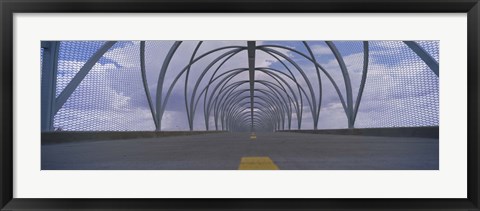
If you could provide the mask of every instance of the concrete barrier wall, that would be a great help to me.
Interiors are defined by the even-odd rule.
[[[88,141],[109,140],[129,139],[142,138],[156,138],[163,137],[180,136],[197,135],[215,133],[221,133],[224,131],[163,131],[159,132],[153,131],[130,131],[126,132],[112,131],[72,131],[63,131],[59,132],[41,132],[41,141],[42,145],[47,144],[64,143],[71,142]]]
[[[411,127],[389,128],[366,128],[344,129],[339,129],[317,130],[292,130],[276,131],[279,132],[292,132],[303,133],[324,134],[347,135],[377,136],[400,137],[412,137],[435,138],[439,138],[439,126],[434,126],[432,127]]]

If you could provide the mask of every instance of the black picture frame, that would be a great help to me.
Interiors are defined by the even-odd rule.
[[[478,121],[479,115],[478,99],[479,82],[479,20],[480,6],[478,0],[364,0],[258,0],[252,1],[240,0],[84,0],[0,0],[1,20],[0,29],[1,33],[0,46],[2,53],[0,58],[1,70],[0,96],[1,100],[0,115],[1,122],[0,132],[1,136],[0,153],[0,207],[4,210],[51,210],[55,209],[104,210],[130,209],[135,210],[245,210],[303,210],[307,209],[326,210],[370,210],[374,209],[393,210],[479,210],[479,155],[478,132],[479,128]],[[13,104],[13,13],[87,13],[114,13],[123,12],[150,13],[169,13],[176,12],[181,13],[224,12],[235,13],[258,12],[275,13],[279,12],[312,13],[365,13],[468,13],[468,143],[468,197],[464,199],[23,199],[13,198],[13,121],[13,112],[15,108]]]

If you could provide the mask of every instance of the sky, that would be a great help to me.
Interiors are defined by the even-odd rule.
[[[140,68],[140,41],[120,41],[115,44],[97,63],[54,118],[54,127],[64,130],[131,130],[150,131],[155,129],[154,124],[143,86]],[[367,78],[355,124],[356,128],[423,126],[438,125],[439,95],[438,78],[413,51],[401,41],[369,41],[369,54]],[[333,86],[324,73],[320,73],[322,91],[320,93],[317,71],[312,63],[296,52],[279,48],[272,48],[286,55],[300,66],[310,82],[316,103],[322,98],[318,127],[320,129],[347,128],[347,119],[338,95]],[[230,49],[226,49],[207,56],[192,65],[185,93],[185,74],[181,75],[168,99],[162,121],[162,130],[189,130],[185,105],[185,95],[190,102],[196,81],[209,63]],[[103,45],[103,41],[62,41],[59,54],[56,94],[60,93],[94,52]],[[145,58],[145,67],[148,87],[154,103],[156,100],[156,93],[160,70],[167,54],[174,41],[146,41]],[[356,100],[362,76],[364,58],[362,41],[334,41],[346,64],[352,86],[353,102]],[[330,74],[345,98],[346,90],[340,67],[332,52],[324,41],[306,41],[319,64]],[[162,92],[163,98],[173,81],[190,60],[198,41],[183,41],[175,53],[166,73]],[[284,58],[278,60],[263,51],[256,50],[255,67],[276,69],[284,73],[289,74],[282,62],[290,69],[300,85],[309,93],[308,85],[302,74]],[[217,75],[232,69],[248,67],[247,51],[242,51],[230,58],[218,71]],[[197,56],[217,48],[228,46],[246,46],[248,41],[204,41],[197,51]],[[256,41],[256,45],[276,45],[285,46],[307,55],[310,54],[302,41]],[[198,104],[194,118],[194,130],[205,130],[203,95]],[[439,61],[439,41],[417,41],[432,57]],[[313,129],[313,120],[311,110],[304,97],[302,124],[301,129]],[[207,84],[218,65],[218,61],[204,76],[200,82],[196,97]],[[271,76],[256,70],[255,78],[275,83]],[[234,77],[229,83],[248,79],[248,73],[244,72]],[[292,122],[292,129],[297,129],[295,113]],[[209,118],[210,128],[214,128],[213,118]],[[293,88],[296,84],[284,77]],[[268,88],[263,85],[255,84],[259,88]],[[249,88],[247,83],[239,88]]]

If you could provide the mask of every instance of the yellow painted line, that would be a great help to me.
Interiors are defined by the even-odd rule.
[[[254,133],[252,133],[250,137],[250,139],[256,139],[256,134]]]
[[[275,165],[273,161],[268,157],[242,157],[240,162],[239,169],[240,170],[277,170],[279,169],[277,165]]]

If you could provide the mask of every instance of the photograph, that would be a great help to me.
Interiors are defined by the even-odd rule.
[[[439,70],[440,40],[116,40],[42,40],[40,52],[41,86],[41,170],[275,170],[439,170]]]

